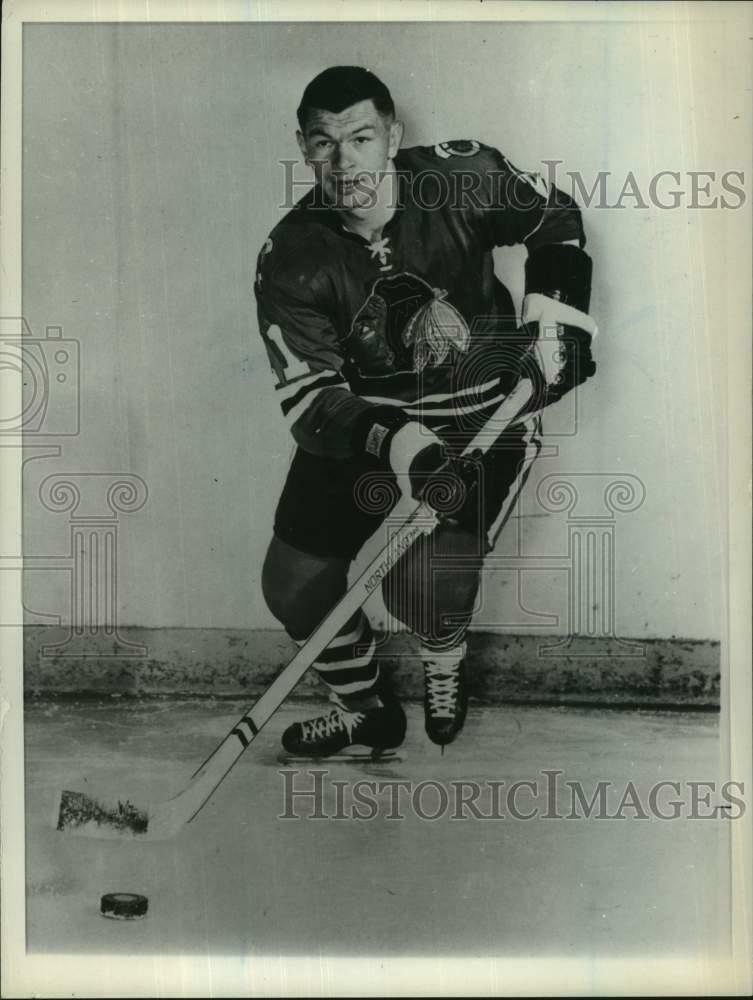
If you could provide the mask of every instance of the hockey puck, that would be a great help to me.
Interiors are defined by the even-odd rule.
[[[126,920],[144,917],[147,913],[148,907],[148,898],[142,895],[127,893],[111,893],[102,895],[100,909],[102,915],[109,918]]]

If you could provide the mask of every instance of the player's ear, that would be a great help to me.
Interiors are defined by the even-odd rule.
[[[401,144],[404,132],[404,125],[402,121],[395,119],[390,126],[390,131],[388,152],[388,156],[391,160],[397,153]]]
[[[300,130],[296,130],[296,138],[301,154],[306,162],[308,163],[307,150],[307,146],[305,138],[303,134]]]

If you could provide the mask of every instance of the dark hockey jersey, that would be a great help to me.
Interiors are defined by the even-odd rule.
[[[585,245],[580,213],[573,200],[537,176],[518,171],[496,150],[473,140],[400,150],[394,161],[398,176],[397,209],[374,244],[344,228],[339,214],[322,204],[320,189],[314,188],[276,226],[259,254],[255,286],[260,330],[267,349],[283,413],[298,445],[309,452],[341,459],[350,458],[353,425],[366,408],[387,404],[401,407],[408,416],[419,419],[447,438],[475,433],[511,389],[510,374],[522,352],[511,295],[494,274],[492,248],[524,243],[530,252],[545,244],[575,240]]]

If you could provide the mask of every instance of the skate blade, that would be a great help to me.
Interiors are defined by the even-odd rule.
[[[400,748],[378,750],[365,746],[353,745],[337,753],[327,756],[314,756],[299,754],[291,754],[286,751],[281,751],[277,758],[279,762],[288,764],[293,763],[310,763],[319,764],[342,763],[377,764],[399,762],[405,760],[405,752]]]

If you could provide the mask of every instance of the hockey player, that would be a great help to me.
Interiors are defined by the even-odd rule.
[[[299,151],[314,171],[315,186],[276,226],[259,254],[255,288],[260,328],[274,374],[282,411],[297,445],[277,509],[262,579],[266,603],[294,640],[301,644],[346,592],[348,566],[404,494],[425,499],[441,510],[439,527],[407,551],[382,585],[386,608],[418,637],[425,681],[425,728],[430,739],[443,747],[460,732],[466,715],[465,635],[475,607],[483,559],[505,522],[539,448],[540,409],[595,372],[589,345],[597,329],[588,314],[591,274],[580,213],[574,201],[536,176],[517,171],[500,152],[472,139],[401,150],[403,128],[386,85],[364,68],[340,66],[325,70],[306,87],[297,114]],[[374,636],[362,610],[353,616],[314,665],[331,690],[332,711],[289,727],[282,737],[285,749],[295,755],[325,757],[357,744],[378,750],[400,746],[406,730],[403,710],[380,676]],[[458,455],[514,386],[532,357],[543,386],[534,405],[475,464],[458,460]],[[493,247],[525,243],[528,253],[522,327],[518,329],[511,295],[494,274]],[[537,347],[536,333],[554,327],[560,340],[555,364]]]

